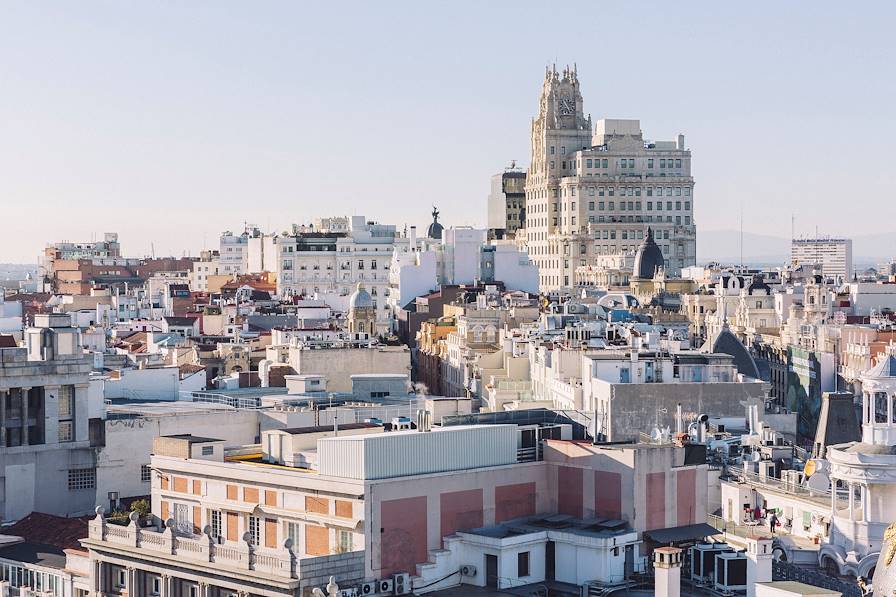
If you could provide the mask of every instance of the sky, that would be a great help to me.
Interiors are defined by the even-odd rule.
[[[528,165],[530,128],[547,63],[577,64],[585,108],[594,118],[638,118],[647,139],[670,140],[682,132],[693,155],[695,221],[699,230],[738,229],[741,209],[745,231],[789,238],[793,215],[797,234],[815,232],[855,236],[892,231],[895,212],[893,155],[896,45],[892,33],[895,2],[564,2],[489,1],[411,2],[236,2],[224,1],[157,2],[4,0],[0,12],[0,262],[34,262],[45,243],[62,240],[85,241],[118,231],[125,255],[187,255],[216,244],[222,230],[241,230],[246,221],[272,231],[328,215],[363,215],[385,223],[427,225],[432,204],[439,206],[445,224],[484,226],[490,177],[514,160]]]

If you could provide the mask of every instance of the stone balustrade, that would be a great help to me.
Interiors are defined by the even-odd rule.
[[[210,536],[211,529],[207,526],[202,534],[186,536],[177,532],[175,522],[172,518],[166,521],[164,530],[160,532],[155,528],[141,528],[138,524],[138,516],[132,512],[130,523],[126,526],[109,523],[103,516],[103,509],[99,506],[96,517],[89,523],[89,540],[139,549],[174,556],[186,562],[213,563],[217,566],[238,570],[250,570],[285,579],[298,579],[296,562],[291,540],[287,539],[279,550],[251,545],[251,538],[247,532],[240,542],[229,542],[220,544]]]

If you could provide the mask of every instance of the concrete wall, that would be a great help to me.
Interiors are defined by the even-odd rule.
[[[368,533],[366,537],[368,555],[366,562],[365,578],[383,578],[394,572],[408,571],[414,573],[416,564],[429,560],[429,550],[441,549],[443,536],[461,530],[490,525],[521,516],[549,512],[547,467],[542,462],[491,468],[371,482],[366,483],[365,518],[370,529],[383,528],[382,533]]]
[[[256,443],[259,423],[257,411],[244,410],[214,411],[132,419],[106,421],[106,445],[97,452],[97,494],[103,504],[109,491],[118,491],[121,498],[150,495],[150,481],[141,481],[141,466],[150,464],[150,455],[153,449],[153,438],[164,435],[187,434],[224,440],[226,446],[236,446]]]
[[[765,396],[762,382],[734,383],[675,383],[609,384],[596,379],[592,385],[596,410],[608,413],[607,440],[612,441],[636,440],[640,432],[649,433],[658,422],[660,426],[668,426],[674,430],[677,403],[681,403],[686,421],[692,420],[698,414],[705,413],[715,417],[746,417],[743,402],[760,400]]]
[[[143,401],[173,401],[178,399],[180,387],[179,378],[179,369],[175,367],[161,367],[159,368],[135,369],[126,369],[120,370],[120,379],[106,379],[104,385],[104,395],[106,399],[125,399]]]
[[[289,363],[298,374],[314,374],[325,375],[328,379],[327,390],[333,392],[352,392],[351,375],[373,373],[410,374],[410,352],[406,347],[396,348],[391,347],[348,349],[328,349],[314,350],[291,347],[289,351]]]

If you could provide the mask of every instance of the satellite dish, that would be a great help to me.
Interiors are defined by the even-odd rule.
[[[816,472],[807,480],[806,485],[808,489],[821,492],[826,491],[830,488],[830,480],[827,474],[823,472]]]
[[[806,463],[804,467],[804,473],[807,478],[812,477],[816,473],[817,469],[817,465],[815,459],[809,459]]]

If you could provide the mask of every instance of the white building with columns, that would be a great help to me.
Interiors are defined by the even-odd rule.
[[[822,548],[820,558],[827,558],[838,567],[841,574],[852,574],[869,578],[877,562],[886,529],[896,518],[896,351],[891,345],[877,365],[862,376],[862,441],[830,447],[827,452],[832,486],[839,483],[847,495],[846,501],[832,498],[832,519],[830,543]]]

